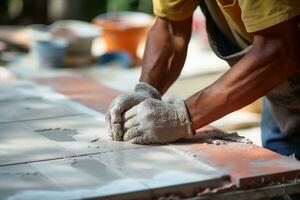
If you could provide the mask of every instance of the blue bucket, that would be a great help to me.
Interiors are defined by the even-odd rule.
[[[51,40],[36,40],[33,46],[36,55],[37,61],[37,63],[39,67],[52,68],[60,68],[64,66],[64,59],[68,43],[66,40],[60,39],[55,39]]]

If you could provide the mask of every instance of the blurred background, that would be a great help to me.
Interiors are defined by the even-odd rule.
[[[53,21],[64,19],[74,19],[81,20],[89,22],[97,15],[107,12],[118,11],[137,11],[152,14],[152,1],[146,0],[90,0],[86,1],[82,0],[0,0],[0,23],[3,25],[11,25],[48,24],[55,22]]]
[[[83,75],[122,92],[131,91],[139,79],[146,35],[155,18],[152,14],[152,1],[147,0],[14,0],[0,0],[0,81],[7,80],[58,76],[62,74]],[[205,18],[198,8],[193,15],[193,32],[185,65],[180,77],[164,96],[165,99],[186,98],[215,81],[219,77],[229,68],[227,63],[216,57],[209,48],[205,27]],[[256,144],[261,145],[259,126],[261,106],[260,99],[258,101],[211,124],[228,131],[236,131],[252,140]]]

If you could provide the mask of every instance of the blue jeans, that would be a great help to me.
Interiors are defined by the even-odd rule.
[[[262,142],[263,146],[264,147],[278,153],[282,155],[288,156],[294,154],[297,159],[300,160],[300,134],[298,135],[291,136],[287,136],[281,132],[278,126],[271,113],[268,105],[265,99],[263,101],[263,109],[261,125],[262,138]],[[292,195],[289,197],[293,200],[299,200],[300,198],[300,194],[295,194],[297,195]],[[272,200],[283,200],[283,198],[281,197],[275,197],[277,198],[272,198]]]
[[[288,136],[281,132],[278,126],[271,113],[268,105],[265,99],[263,101],[263,109],[261,125],[262,138],[262,142],[263,146],[264,147],[280,154],[288,156],[294,154],[297,159],[300,160],[300,134],[298,135]]]

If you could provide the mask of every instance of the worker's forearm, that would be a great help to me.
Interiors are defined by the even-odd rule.
[[[267,42],[260,42],[261,38],[257,37],[252,48],[249,53],[242,58],[239,62],[219,79],[215,83],[185,101],[191,117],[193,130],[195,130],[212,122],[231,112],[243,107],[249,104],[265,94],[279,84],[286,80],[291,74],[295,72],[296,67],[300,66],[299,58],[297,58],[296,52],[299,52],[299,39],[294,42],[298,45],[282,44],[283,43],[276,44],[276,39],[272,44],[272,39]],[[283,45],[287,46],[282,48]]]
[[[165,19],[157,18],[155,23],[149,32],[147,40],[146,45],[143,61],[142,72],[140,79],[142,81],[149,83],[161,92],[161,94],[165,93],[166,91],[178,77],[184,64],[186,56],[187,48],[191,33],[191,18],[184,21],[176,22],[170,21]]]

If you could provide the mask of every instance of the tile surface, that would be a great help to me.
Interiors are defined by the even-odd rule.
[[[5,101],[22,101],[28,99],[57,99],[62,98],[62,95],[58,94],[59,93],[54,93],[52,89],[46,86],[43,86],[30,81],[15,81],[17,82],[7,83],[1,83],[0,88],[0,102]]]
[[[37,133],[42,135],[52,141],[57,142],[57,144],[63,147],[75,155],[80,155],[85,154],[107,152],[118,151],[126,149],[139,148],[147,148],[147,146],[143,146],[127,143],[115,141],[112,141],[107,132],[106,127],[104,123],[104,119],[100,118],[93,118],[87,115],[81,115],[79,116],[74,116],[64,117],[57,119],[47,119],[35,121],[29,121],[23,122],[30,128]]]
[[[81,114],[82,113],[75,109],[71,106],[66,103],[53,101],[49,100],[33,99],[28,99],[21,101],[4,101],[0,102],[0,106],[1,110],[0,115],[0,123],[9,122],[22,121],[40,119],[47,118],[51,118],[64,116],[75,115]]]
[[[229,179],[227,175],[208,165],[203,162],[199,162],[194,160],[187,155],[168,146],[153,146],[148,148],[134,149],[125,150],[118,152],[113,152],[94,155],[92,156],[104,164],[111,169],[127,176],[138,180],[152,190],[152,195],[158,197],[169,193],[187,196],[196,195],[195,191],[199,191],[199,188],[211,187],[215,187],[224,181]],[[184,184],[192,184],[185,187]]]
[[[55,77],[47,78],[36,78],[35,81],[48,86],[71,99],[80,102],[88,107],[98,111],[105,112],[108,108],[111,100],[121,93],[106,86],[89,78],[81,76],[67,75]]]
[[[55,191],[59,191],[61,190],[58,186],[53,183],[46,177],[29,165],[25,164],[20,165],[3,167],[0,167],[0,199],[7,199],[19,194],[19,200],[23,197],[22,193],[24,192],[33,190],[38,191],[42,190]]]
[[[47,177],[53,182],[61,187],[66,193],[70,193],[74,191],[80,195],[79,197],[105,197],[111,195],[121,194],[131,192],[135,192],[144,191],[148,196],[151,193],[147,192],[148,188],[137,180],[130,178],[125,175],[112,170],[112,169],[104,164],[100,161],[88,156],[83,157],[51,161],[39,163],[32,163],[31,165],[39,172]]]
[[[15,123],[4,123],[0,124],[0,165],[5,165],[26,162],[42,160],[58,158],[74,155],[56,143],[34,132],[23,123],[21,122],[17,122]]]
[[[0,87],[0,91],[4,92],[7,96],[0,96],[0,153],[0,199],[8,197],[27,199],[39,199],[45,196],[50,199],[63,198],[68,199],[94,197],[119,199],[123,198],[150,199],[157,195],[162,195],[166,192],[177,192],[189,196],[194,195],[195,187],[215,185],[223,181],[225,174],[219,172],[215,169],[205,164],[191,159],[182,153],[165,146],[148,146],[136,145],[123,142],[112,141],[108,135],[104,121],[103,115],[93,113],[85,107],[63,98],[49,89],[41,87],[33,83],[27,82],[6,86],[10,89],[5,91],[5,87]],[[53,98],[45,98],[44,93],[50,94]],[[9,180],[10,186],[5,186],[6,180]],[[193,186],[186,186],[192,182]],[[93,91],[100,89],[96,87]]]
[[[41,94],[48,90],[31,82],[16,82],[15,84],[6,86],[11,89],[5,91],[5,86],[0,88],[6,95],[0,95],[0,108],[6,109],[0,115],[0,163],[12,163],[26,160],[27,164],[22,164],[0,167],[0,198],[5,200],[8,196],[12,199],[41,199],[46,197],[50,199],[73,199],[93,197],[99,197],[99,199],[152,199],[168,194],[176,194],[186,196],[192,196],[208,187],[213,190],[220,188],[224,180],[228,181],[228,174],[232,179],[231,186],[259,188],[264,184],[268,184],[293,180],[299,177],[300,167],[298,163],[268,150],[252,145],[235,142],[226,142],[222,145],[215,145],[193,138],[193,140],[167,146],[149,146],[133,145],[122,142],[111,141],[105,129],[103,115],[95,113],[83,106],[70,101],[51,91],[49,98]],[[40,82],[50,86],[68,97],[94,109],[102,111],[106,110],[110,101],[119,93],[85,78],[75,77],[56,77],[58,78],[39,79]],[[14,94],[23,102],[29,102],[29,112],[17,100],[13,98]],[[39,161],[41,157],[46,158],[45,161]],[[14,119],[23,122],[13,122]]]
[[[300,162],[285,156],[280,155],[276,153],[253,144],[247,144],[236,142],[226,142],[222,145],[208,144],[196,139],[189,142],[173,144],[171,146],[189,155],[195,159],[208,164],[220,170],[226,174],[230,174],[233,183],[240,188],[259,187],[270,184],[279,183],[283,183],[287,181],[295,181],[300,175]]]
[[[55,95],[53,91],[40,87],[38,92],[38,86],[29,83],[6,87],[11,90],[3,91],[8,94],[0,99],[0,153],[0,185],[1,197],[6,198],[39,199],[44,197],[64,199],[85,198],[91,197],[121,199],[131,198],[144,199],[150,199],[170,192],[183,194],[187,196],[195,195],[196,187],[218,184],[223,181],[225,174],[219,172],[215,169],[201,162],[193,160],[182,153],[165,146],[148,146],[136,145],[123,142],[112,141],[107,132],[103,115],[93,115],[84,107],[65,99],[49,99],[35,94],[47,93]],[[5,186],[4,178],[8,180],[9,185]],[[185,184],[193,184],[187,188]],[[16,101],[13,96],[19,97]]]
[[[162,147],[158,146],[141,150],[131,149],[118,152],[103,153],[91,156],[85,156],[45,161],[6,167],[0,167],[0,198],[12,197],[26,199],[38,199],[45,196],[50,199],[68,199],[94,197],[106,199],[109,197],[113,199],[143,199],[151,199],[171,192],[177,194],[188,196],[195,195],[196,188],[215,185],[223,181],[224,175],[206,164],[191,160],[187,156],[168,147]],[[6,176],[11,184],[5,187],[6,180]],[[192,182],[193,186],[187,184]]]

